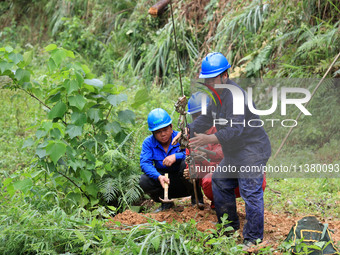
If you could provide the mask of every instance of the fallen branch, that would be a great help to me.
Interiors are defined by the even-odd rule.
[[[156,17],[160,16],[165,10],[166,9],[168,4],[169,4],[170,0],[161,0],[151,7],[150,8],[148,11],[148,12],[151,16]]]

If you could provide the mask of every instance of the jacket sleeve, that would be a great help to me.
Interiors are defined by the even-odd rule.
[[[153,156],[152,145],[149,140],[144,140],[140,157],[140,165],[143,172],[148,176],[153,179],[157,180],[160,175],[160,174],[155,167],[153,163]]]
[[[245,124],[246,126],[245,119],[245,115],[233,115],[233,97],[231,93],[229,93],[226,99],[223,103],[223,107],[225,111],[223,118],[227,120],[229,122],[224,125],[221,125],[222,128],[219,129],[215,134],[215,135],[218,139],[220,144],[225,144],[232,139],[237,137],[241,135],[244,129]]]
[[[176,161],[185,159],[186,155],[185,156],[185,151],[184,150],[176,153],[175,152]]]
[[[204,132],[212,127],[214,123],[213,124],[213,119],[211,113],[211,104],[213,103],[210,103],[207,110],[207,114],[205,115],[200,115],[200,116],[196,118],[194,122],[188,125],[188,126],[190,130],[190,137],[194,137],[194,132],[199,133],[204,133]]]

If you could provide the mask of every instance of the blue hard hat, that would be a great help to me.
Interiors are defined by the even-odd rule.
[[[155,131],[167,126],[171,124],[172,122],[172,120],[169,114],[164,110],[160,108],[156,108],[149,113],[148,116],[147,120],[148,122],[149,131]]]
[[[205,95],[206,95],[206,105],[208,105],[210,101],[209,95],[208,97],[205,93],[199,92],[195,92],[190,98],[188,102],[188,114],[193,114],[201,111],[202,96]]]
[[[199,78],[212,78],[217,76],[222,73],[226,70],[231,67],[231,66],[226,58],[223,54],[216,52],[212,53],[210,53],[203,59],[201,67],[201,72],[199,76]]]

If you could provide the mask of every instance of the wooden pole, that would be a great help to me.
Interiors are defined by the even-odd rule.
[[[148,12],[151,16],[156,17],[160,16],[165,10],[170,1],[171,0],[161,0],[158,2],[149,9]]]

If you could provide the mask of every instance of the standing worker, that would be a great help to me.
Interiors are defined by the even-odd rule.
[[[159,198],[163,198],[164,193],[165,183],[169,184],[169,198],[175,198],[188,196],[194,194],[192,184],[183,177],[183,171],[185,167],[185,150],[180,148],[179,144],[172,145],[171,143],[173,139],[179,132],[172,130],[172,119],[166,111],[160,108],[158,108],[151,111],[148,115],[148,128],[153,133],[144,140],[140,157],[140,164],[141,168],[144,173],[140,179],[140,185],[144,192],[150,195],[151,198],[156,202],[161,202]],[[155,212],[162,211],[173,207],[174,203],[162,203],[160,207]],[[169,173],[169,178],[165,177],[165,173]]]
[[[226,213],[230,222],[226,226],[232,226],[234,230],[238,230],[240,226],[236,205],[235,188],[239,187],[240,194],[245,202],[246,220],[243,230],[244,243],[246,247],[256,243],[258,239],[263,240],[264,224],[264,206],[262,185],[263,181],[263,166],[265,166],[271,154],[271,146],[268,136],[260,123],[256,127],[253,120],[251,127],[248,124],[249,119],[258,120],[260,116],[251,113],[246,103],[244,103],[244,114],[240,115],[233,114],[233,96],[230,90],[226,88],[215,88],[218,95],[214,95],[217,103],[210,102],[207,110],[207,114],[199,116],[193,123],[189,124],[190,136],[190,144],[193,148],[211,144],[221,143],[223,151],[224,157],[219,165],[221,169],[229,169],[236,170],[235,172],[221,171],[215,171],[213,175],[212,186],[217,216],[220,223],[222,216]],[[204,78],[206,86],[213,86],[217,84],[228,84],[245,93],[235,82],[229,80],[228,69],[231,67],[226,58],[220,53],[215,52],[209,54],[203,59],[199,78]],[[227,120],[221,124],[216,124],[217,133],[208,135],[203,133],[213,126],[216,119],[222,119]],[[260,170],[256,172],[240,172],[246,167],[256,167]]]
[[[209,144],[204,147],[204,149],[214,153],[207,153],[197,150],[193,151],[195,155],[195,166],[199,169],[205,170],[199,173],[199,183],[203,190],[204,194],[211,202],[211,208],[215,209],[212,188],[212,177],[213,173],[208,171],[217,166],[222,160],[224,156],[222,149],[221,144],[217,143],[218,144]],[[203,104],[209,105],[210,99],[207,95],[201,92],[195,92],[190,98],[188,102],[188,112],[191,116],[193,121],[197,118],[202,115],[202,98],[204,94],[206,97],[205,103],[203,100]],[[212,127],[204,133],[208,135],[216,133],[217,131],[216,127]],[[235,190],[236,198],[240,197],[239,186]],[[264,175],[262,186],[264,192],[266,185],[266,180]],[[188,155],[188,149],[187,152]]]

